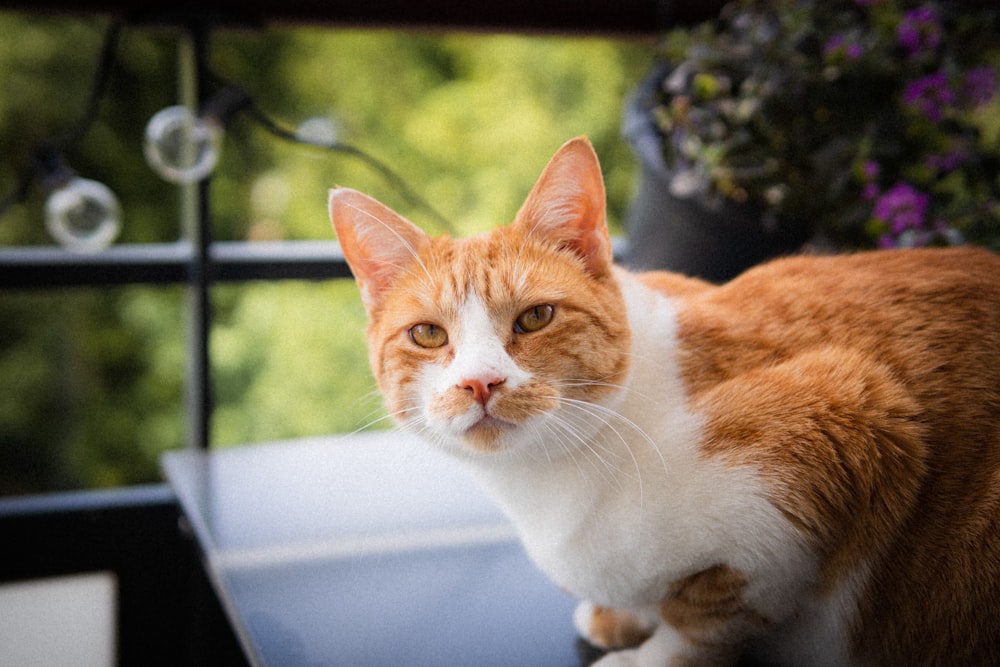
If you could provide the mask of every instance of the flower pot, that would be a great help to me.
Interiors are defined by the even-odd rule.
[[[653,71],[632,95],[624,110],[623,133],[638,158],[640,171],[638,187],[626,215],[626,226],[629,242],[624,263],[635,270],[664,269],[717,282],[724,282],[753,265],[773,257],[794,252],[811,236],[811,225],[773,219],[754,207],[741,205],[727,201],[709,204],[701,196],[679,197],[671,192],[672,175],[664,160],[663,137],[651,114],[657,102],[657,91],[668,69],[661,67]]]

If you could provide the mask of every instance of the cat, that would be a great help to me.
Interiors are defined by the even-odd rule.
[[[632,273],[612,263],[601,168],[589,140],[577,137],[553,156],[511,225],[468,239],[432,238],[390,209],[353,189],[331,190],[329,213],[367,311],[370,363],[388,409],[400,425],[462,460],[511,518],[531,558],[560,588],[582,599],[573,618],[584,639],[608,651],[598,665],[731,665],[746,657],[777,665],[1000,665],[1000,258],[985,250],[966,248],[875,251],[836,256],[796,256],[773,260],[719,286],[667,272]]]

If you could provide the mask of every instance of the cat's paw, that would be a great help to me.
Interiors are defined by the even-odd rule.
[[[651,635],[657,623],[655,612],[652,618],[646,618],[647,614],[626,610],[599,606],[584,600],[577,607],[573,615],[574,624],[580,636],[596,647],[607,650],[636,647]]]
[[[591,667],[641,667],[642,665],[638,651],[633,649],[628,649],[610,652],[591,665]]]
[[[637,647],[611,651],[590,667],[662,667],[676,664],[709,665],[717,666],[734,664],[716,651],[705,653],[700,648],[686,643],[676,630],[666,624],[658,624],[651,636]],[[641,609],[635,615],[638,619],[649,619]]]

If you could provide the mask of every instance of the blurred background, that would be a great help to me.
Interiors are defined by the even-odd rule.
[[[220,30],[212,34],[209,65],[216,74],[245,87],[262,111],[293,129],[349,143],[387,165],[444,218],[455,234],[475,233],[509,222],[551,154],[567,139],[584,133],[592,139],[606,172],[611,226],[618,232],[633,185],[635,164],[620,132],[621,106],[653,59],[653,43],[588,38],[272,27],[266,29]],[[185,445],[186,308],[184,286],[144,286],[21,290],[0,288],[0,496],[159,481],[159,454]],[[211,336],[213,393],[212,447],[387,427],[368,367],[363,333],[365,318],[352,280],[255,282],[213,287],[214,325]],[[444,232],[442,221],[362,160],[277,140],[239,115],[228,125],[212,186],[212,236],[217,240],[333,240],[326,212],[327,190],[336,184],[371,193],[432,233]],[[151,27],[124,28],[93,125],[65,150],[66,159],[80,175],[106,183],[122,203],[120,243],[168,243],[181,238],[178,189],[157,176],[143,160],[143,131],[151,116],[178,101],[177,32]],[[101,19],[0,11],[0,197],[14,192],[36,146],[72,127],[87,105],[108,23]],[[45,191],[37,186],[0,216],[0,245],[53,245],[44,223]]]

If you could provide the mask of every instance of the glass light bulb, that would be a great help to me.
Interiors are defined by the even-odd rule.
[[[118,200],[108,187],[96,181],[74,177],[64,185],[53,190],[45,204],[46,227],[53,238],[68,250],[83,253],[95,253],[104,250],[117,238],[120,230],[120,206]]]
[[[223,131],[217,121],[196,116],[187,106],[170,106],[156,113],[147,124],[145,133],[144,152],[147,162],[161,177],[170,182],[180,184],[197,182],[207,177],[217,164]]]
[[[315,116],[307,119],[300,124],[296,131],[295,135],[298,140],[303,142],[321,146],[327,146],[334,145],[338,141],[337,130],[335,123],[331,118],[324,116]]]

